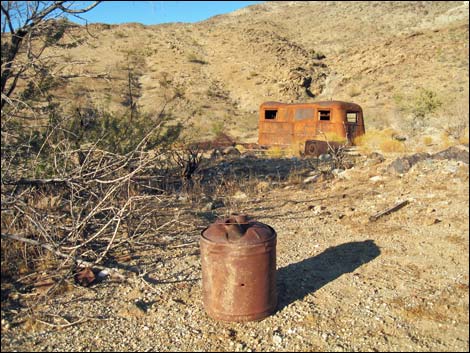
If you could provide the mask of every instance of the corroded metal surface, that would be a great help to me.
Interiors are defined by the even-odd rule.
[[[353,103],[338,101],[321,101],[323,102],[309,103],[288,104],[277,102],[268,102],[261,104],[259,114],[259,130],[258,141],[260,146],[272,146],[276,145],[285,147],[294,146],[303,152],[308,150],[305,145],[306,141],[310,141],[314,140],[323,141],[327,140],[332,141],[343,140],[345,144],[354,145],[354,140],[365,133],[365,131],[362,108],[358,105]]]
[[[276,232],[270,227],[262,223],[250,220],[245,216],[233,216],[216,222],[203,231],[200,239],[203,293],[203,300],[205,309],[208,315],[216,320],[229,321],[244,321],[261,320],[274,312],[277,304],[276,281]]]
[[[335,142],[329,142],[318,140],[309,140],[305,142],[305,149],[304,153],[305,155],[314,156],[319,156],[322,154],[330,153],[330,152],[334,151],[343,145],[343,144]]]

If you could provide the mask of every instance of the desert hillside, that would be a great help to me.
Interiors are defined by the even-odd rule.
[[[157,114],[165,105],[165,111],[184,121],[191,121],[199,135],[210,135],[224,127],[242,141],[256,141],[257,110],[261,102],[269,100],[293,102],[333,99],[358,102],[364,108],[367,127],[390,127],[406,133],[412,124],[405,108],[415,104],[420,90],[432,91],[442,104],[427,128],[443,129],[450,119],[468,119],[468,2],[455,2],[267,2],[194,24],[178,23],[149,26],[138,24],[115,25],[97,24],[75,28],[73,38],[75,44],[54,51],[63,61],[63,72],[72,78],[62,83],[60,90],[62,98],[82,107],[91,106],[96,109],[124,110],[130,74],[135,82],[133,94],[141,111]]]
[[[267,2],[193,24],[176,23],[150,26],[139,24],[112,25],[101,23],[80,26],[43,12],[51,8],[61,13],[80,2],[2,2],[2,22],[9,14],[23,16],[36,7],[43,20],[2,34],[1,205],[1,351],[249,351],[349,351],[430,351],[469,352],[469,95],[468,2]],[[256,145],[258,108],[263,101],[307,102],[331,100],[353,101],[364,108],[366,133],[355,139],[356,146],[328,145],[328,152],[317,156],[305,155],[275,146],[263,150]],[[217,220],[223,229],[213,247],[228,247],[210,264],[200,242],[205,230]],[[269,316],[258,322],[224,322],[211,319],[208,295],[223,302],[220,312],[243,320],[267,312],[261,301],[270,301]],[[269,225],[277,234],[267,242],[257,232],[253,220]],[[250,268],[273,270],[255,278]],[[217,276],[206,276],[205,265],[217,271]],[[270,279],[269,290],[259,285],[266,277]]]

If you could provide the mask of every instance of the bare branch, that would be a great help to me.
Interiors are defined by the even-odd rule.
[[[51,252],[60,257],[65,258],[69,258],[70,256],[69,254],[65,254],[57,250],[50,244],[44,244],[32,239],[22,237],[17,235],[11,234],[3,234],[2,232],[1,236],[3,239],[7,239],[19,241],[30,244],[30,245],[39,246]],[[116,270],[111,268],[100,265],[93,264],[78,257],[73,257],[73,259],[79,266],[90,267],[95,267],[99,269],[105,270],[124,281],[125,277]]]

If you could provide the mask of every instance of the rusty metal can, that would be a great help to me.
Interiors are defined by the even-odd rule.
[[[202,275],[203,299],[205,309],[208,315],[214,319],[224,321],[250,321],[261,320],[274,312],[277,304],[276,279],[276,231],[268,225],[248,219],[246,215],[235,215],[225,219],[218,220],[203,231],[200,238]]]

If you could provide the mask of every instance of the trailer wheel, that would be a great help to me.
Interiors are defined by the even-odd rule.
[[[316,147],[314,143],[307,143],[306,146],[305,151],[306,155],[315,155],[316,149]]]

